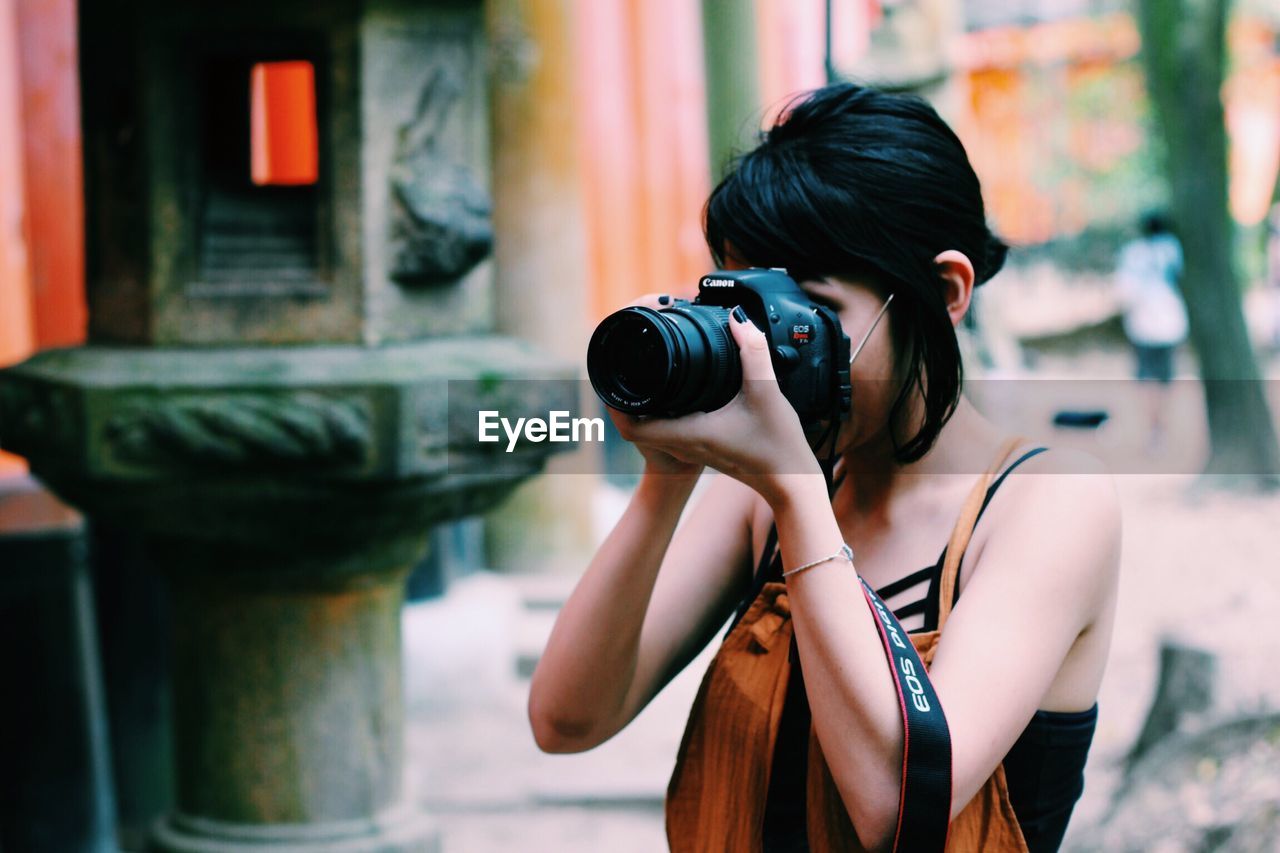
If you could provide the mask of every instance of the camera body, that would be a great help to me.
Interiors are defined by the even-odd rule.
[[[834,311],[813,302],[785,270],[768,268],[714,271],[700,278],[698,296],[693,300],[676,300],[672,306],[659,310],[642,307],[627,307],[606,317],[594,332],[587,350],[588,375],[598,396],[609,406],[631,414],[674,417],[696,411],[712,411],[728,403],[741,387],[742,375],[738,350],[729,328],[729,310],[740,305],[751,321],[764,333],[780,389],[806,426],[818,420],[846,414],[850,408],[849,342]]]

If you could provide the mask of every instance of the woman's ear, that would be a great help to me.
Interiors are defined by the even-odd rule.
[[[968,310],[974,286],[975,276],[973,265],[965,254],[957,250],[945,250],[937,255],[933,261],[939,275],[945,284],[944,298],[953,326],[958,325]]]

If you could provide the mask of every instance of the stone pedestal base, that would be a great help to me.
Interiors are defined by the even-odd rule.
[[[121,527],[94,523],[89,529],[89,549],[104,684],[116,804],[117,836],[120,849],[142,850],[154,822],[174,807],[174,787],[169,625],[170,609],[165,578],[150,570],[138,536]]]
[[[90,347],[43,352],[22,365],[0,371],[0,417],[5,445],[28,457],[34,473],[95,521],[136,535],[150,568],[163,573],[171,596],[175,808],[153,831],[150,846],[165,851],[268,851],[273,853],[438,850],[438,835],[424,818],[402,804],[403,719],[399,623],[406,573],[423,557],[430,526],[489,507],[561,447],[534,443],[511,454],[474,438],[477,410],[568,410],[576,383],[525,382],[564,377],[564,367],[511,340],[471,336],[377,348],[352,346],[203,350]]]
[[[156,823],[150,849],[166,853],[309,853],[438,853],[441,849],[438,827],[429,818],[406,804],[371,819],[301,824],[236,824],[174,814]]]
[[[178,792],[176,812],[156,825],[152,846],[164,851],[361,851],[433,851],[439,846],[432,826],[404,802],[401,786],[403,743],[399,622],[405,570],[388,570],[352,577],[294,579],[282,584],[278,576],[254,571],[255,555],[226,556],[229,571],[217,576],[200,567],[204,553],[165,550],[172,572],[175,723]],[[195,567],[195,573],[184,574],[180,567]]]

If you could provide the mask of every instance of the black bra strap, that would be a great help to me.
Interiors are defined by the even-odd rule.
[[[1008,475],[1023,462],[1043,452],[1048,451],[1047,447],[1041,446],[1028,451],[1008,466],[992,484],[987,491],[975,522],[975,526],[980,519],[987,506],[998,489]]]
[[[889,598],[920,582],[927,577],[933,576],[924,600],[925,630],[936,630],[939,598],[938,581],[946,554],[945,546],[935,565],[918,571],[885,586],[875,592],[882,599]],[[768,581],[775,580],[780,581],[780,563],[774,559],[777,542],[777,530],[775,525],[771,525],[755,571],[749,592],[742,600],[725,634],[725,639],[740,620]],[[1011,472],[1023,462],[1048,449],[1042,446],[1028,451],[1008,466],[1004,470],[988,489],[978,515],[978,521],[997,490]],[[899,617],[914,615],[916,605],[907,605],[913,609],[910,613],[902,612]],[[958,573],[954,600],[959,598],[959,574]],[[843,476],[842,471],[836,482],[837,486]]]
[[[900,620],[919,614],[924,613],[926,606],[926,600],[922,598],[902,606],[894,610],[893,614]]]
[[[929,566],[875,590],[882,599],[890,598],[933,576],[935,567]]]

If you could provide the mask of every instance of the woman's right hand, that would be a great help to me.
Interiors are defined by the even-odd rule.
[[[696,477],[702,473],[703,464],[685,462],[656,446],[637,442],[632,442],[645,460],[646,466],[645,472],[666,476],[677,476]],[[672,305],[673,297],[668,294],[649,293],[643,295],[623,307],[646,307],[655,310],[661,310]],[[617,410],[606,406],[607,411],[615,426],[619,427],[619,418],[626,416]]]
[[[695,478],[702,472],[703,464],[685,462],[654,445],[640,442],[632,442],[645,460],[645,473],[666,476],[683,476]],[[615,426],[621,432],[620,420],[628,418],[625,414],[607,406],[607,411]]]

